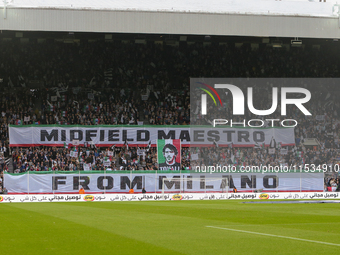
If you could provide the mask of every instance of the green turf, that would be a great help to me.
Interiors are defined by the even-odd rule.
[[[2,254],[145,254],[295,254],[338,254],[340,250],[340,204],[244,204],[239,201],[158,201],[156,202],[115,202],[41,203],[14,203],[0,204],[0,209],[2,217],[0,228],[2,233],[0,250]],[[338,245],[323,244],[271,236],[265,236],[252,233],[237,232],[229,230],[205,227],[210,226],[319,241]]]

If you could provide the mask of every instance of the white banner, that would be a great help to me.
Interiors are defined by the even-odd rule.
[[[80,143],[79,140],[73,140],[72,143],[74,146],[79,146]]]
[[[70,151],[70,157],[74,157],[77,158],[78,156],[78,152],[76,151]]]
[[[194,154],[191,154],[191,160],[198,160],[199,158],[198,153]]]
[[[340,193],[338,192],[280,192],[276,193],[210,193],[206,194],[202,193],[184,193],[180,194],[176,193],[158,194],[103,194],[92,194],[90,193],[82,195],[78,194],[40,195],[0,195],[0,203],[19,202],[81,202],[104,201],[151,201],[174,200],[226,200],[230,199],[245,200],[258,200],[256,201],[264,200],[263,202],[267,200],[303,200],[326,199],[338,199],[328,202],[339,203]]]
[[[113,192],[117,193],[122,192],[128,192],[131,187],[137,192],[141,192],[143,187],[149,192],[162,192],[164,178],[164,192],[222,192],[236,187],[239,191],[264,191],[268,192],[273,191],[322,191],[324,187],[323,173],[289,173],[265,174],[259,173],[209,174],[197,174],[185,172],[170,173],[161,171],[150,173],[114,173],[110,171],[99,173],[90,172],[78,173],[67,172],[61,173],[36,173],[32,172],[24,174],[4,174],[4,185],[8,190],[9,193],[69,193],[76,192],[82,187],[88,192]],[[178,177],[185,178],[179,181]]]
[[[280,150],[280,154],[285,155],[289,154],[288,153],[288,149],[281,148]]]
[[[268,154],[271,154],[269,155],[274,154],[275,154],[275,148],[269,148],[268,150]]]
[[[64,143],[68,144],[75,140],[79,140],[80,146],[86,142],[95,144],[101,146],[111,146],[112,144],[123,145],[125,140],[128,142],[129,146],[134,145],[147,145],[150,141],[155,145],[157,139],[181,139],[181,143],[183,147],[194,146],[214,146],[214,140],[220,146],[227,146],[232,143],[235,146],[246,146],[253,147],[256,143],[268,145],[273,137],[277,143],[281,142],[282,146],[295,145],[294,132],[294,128],[246,128],[196,127],[190,128],[190,126],[142,126],[78,126],[48,125],[15,126],[9,125],[9,132],[10,146],[36,146],[43,145],[64,146]]]
[[[142,149],[138,148],[137,151],[137,155],[140,156],[144,155],[145,153],[145,149]]]
[[[111,165],[111,161],[109,160],[105,160],[104,159],[103,164],[105,167],[109,167]]]
[[[323,121],[325,119],[325,115],[316,115],[315,119],[319,121]]]
[[[84,171],[90,171],[92,164],[91,163],[85,164],[87,163],[83,164],[84,168]]]

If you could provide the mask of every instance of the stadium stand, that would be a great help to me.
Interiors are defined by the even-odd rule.
[[[147,170],[157,169],[156,151],[153,147],[148,151],[136,147],[122,148],[79,148],[79,157],[75,158],[69,157],[73,148],[38,147],[28,148],[9,148],[8,133],[8,125],[52,124],[69,125],[98,125],[102,124],[117,125],[190,125],[190,118],[189,77],[248,77],[252,78],[271,77],[307,77],[312,78],[339,77],[338,68],[339,60],[333,53],[334,45],[316,48],[310,44],[303,48],[277,49],[270,47],[251,48],[251,44],[246,43],[237,48],[233,42],[221,43],[217,41],[205,45],[201,42],[182,44],[178,47],[156,44],[152,42],[141,44],[122,40],[111,42],[100,41],[91,43],[85,42],[69,44],[53,41],[42,44],[34,42],[26,43],[1,41],[0,72],[3,90],[0,100],[1,171],[17,172],[51,170],[84,170],[84,163],[92,163],[91,170],[99,170],[107,168],[114,170]],[[211,160],[217,158],[233,165],[283,164],[324,163],[332,165],[339,164],[340,155],[339,128],[339,105],[331,88],[323,88],[318,93],[319,98],[310,102],[308,106],[313,112],[313,116],[322,116],[322,118],[309,120],[292,110],[289,115],[301,120],[299,127],[295,129],[296,147],[289,147],[286,155],[281,155],[277,152],[269,156],[266,150],[254,148],[202,148],[200,163],[208,165]],[[314,138],[318,140],[322,152],[304,148],[303,141],[308,138]],[[182,169],[190,169],[190,150],[185,148],[182,151]],[[334,175],[324,182],[329,187],[334,186]],[[199,117],[195,124],[208,124],[207,120]],[[103,162],[107,156],[111,162],[110,167],[104,167]],[[114,156],[108,156],[107,150],[114,150]],[[264,102],[259,102],[259,108],[265,107]],[[141,95],[146,95],[148,100],[142,100]]]

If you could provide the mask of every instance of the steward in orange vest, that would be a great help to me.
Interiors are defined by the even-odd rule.
[[[79,191],[79,194],[85,194],[85,191],[83,187],[81,187]]]

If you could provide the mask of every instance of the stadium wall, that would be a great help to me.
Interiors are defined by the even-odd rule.
[[[304,192],[298,193],[288,193],[283,193],[235,193],[225,193],[197,194],[199,193],[181,194],[174,193],[161,195],[163,194],[103,194],[95,195],[91,194],[77,195],[68,194],[58,195],[0,195],[0,203],[6,203],[17,202],[21,203],[28,202],[77,202],[108,201],[112,202],[125,201],[151,201],[174,200],[262,200],[266,201],[277,200],[319,200],[314,202],[318,202],[325,203],[326,201],[321,199],[326,199],[334,203],[339,203],[340,192],[320,192],[308,193]]]

